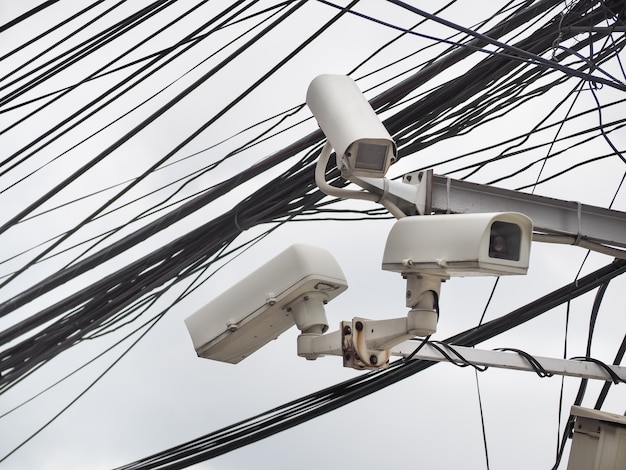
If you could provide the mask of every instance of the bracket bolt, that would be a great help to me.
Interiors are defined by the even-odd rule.
[[[343,329],[343,335],[346,336],[351,334],[352,332],[351,327],[346,325]]]
[[[357,330],[357,331],[361,331],[363,328],[363,323],[361,321],[357,321],[355,325],[355,326]]]
[[[378,357],[375,355],[371,355],[370,358],[370,363],[376,365],[378,361]]]

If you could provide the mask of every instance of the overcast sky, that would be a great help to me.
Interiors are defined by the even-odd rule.
[[[297,329],[293,328],[236,366],[198,358],[183,322],[187,316],[292,243],[307,243],[329,249],[344,271],[350,288],[325,307],[332,329],[355,316],[380,319],[405,316],[405,283],[399,274],[381,271],[382,252],[393,220],[289,222],[217,271],[218,263],[202,277],[214,276],[168,311],[146,336],[70,408],[3,462],[4,468],[76,469],[117,467],[185,442],[363,373],[343,368],[339,356],[307,361],[296,356]],[[430,468],[486,468],[478,394],[480,390],[490,469],[553,468],[557,442],[581,381],[574,378],[540,378],[533,373],[490,369],[477,375],[472,369],[440,364],[333,412],[256,443],[194,466],[199,469],[300,468],[390,468],[409,465]],[[71,246],[121,224],[126,227],[102,245],[117,240],[159,215],[129,223],[133,217],[171,197],[191,195],[241,171],[317,129],[306,107],[280,124],[281,132],[183,186],[181,182],[129,206],[125,204],[214,163],[275,122],[238,134],[258,122],[303,104],[308,83],[320,73],[349,73],[400,31],[354,15],[345,16],[171,159],[180,162],[157,170],[111,207],[119,209],[89,224],[52,253],[57,255],[37,265],[0,290],[3,302],[81,256],[82,249]],[[1,235],[3,261],[69,230],[115,194],[113,187],[141,174],[247,88],[338,11],[322,2],[308,1],[299,11],[165,114],[35,211],[38,215]],[[129,94],[88,119],[0,179],[0,218],[7,220],[98,154],[252,37],[236,38],[261,18],[254,18],[219,32],[160,71]],[[96,356],[173,302],[187,286],[182,283],[171,289],[136,322],[101,338],[83,342],[59,356],[3,395],[0,404],[0,458],[4,457],[58,413],[124,353],[137,334],[58,385],[10,414],[4,414]],[[575,86],[573,81],[470,133],[431,146],[393,166],[391,177],[425,166],[458,179],[465,176],[461,166],[494,157],[502,148],[446,164],[446,160],[529,131]],[[612,258],[575,247],[533,243],[528,276],[501,277],[483,321],[499,317],[610,262]],[[594,291],[483,344],[479,348],[515,347],[539,356],[562,357],[568,310],[567,357],[584,355]],[[2,330],[218,215],[295,162],[293,158],[234,191],[123,256],[114,259],[0,320]],[[351,73],[369,99],[447,47],[423,36],[407,35]],[[605,207],[611,204],[626,168],[617,156],[579,167],[535,188],[533,193]],[[496,278],[454,278],[442,285],[438,331],[432,338],[441,340],[479,324]],[[122,81],[132,68],[91,81],[0,136],[3,157],[15,152],[101,91]],[[194,2],[180,1],[126,35],[15,100],[11,106],[77,83],[119,53],[183,12]],[[611,363],[626,331],[623,297],[626,279],[615,278],[607,290],[595,330],[592,357]],[[7,52],[84,7],[84,1],[61,0],[43,12],[0,34],[1,49]],[[153,39],[111,69],[165,48],[223,9],[228,2],[209,2],[175,27]],[[612,151],[607,142],[598,138],[546,162],[543,177]],[[36,66],[28,60],[79,26],[80,20],[0,62],[0,76]],[[361,1],[355,10],[407,29],[422,19],[386,1]],[[549,151],[544,147],[485,167],[469,179],[483,184],[531,164]],[[491,10],[460,0],[440,16],[470,28],[491,15],[503,2],[489,2]],[[60,52],[149,2],[132,1],[57,48]],[[588,91],[559,108],[549,122],[559,122],[572,104],[574,112],[595,108],[595,97]],[[37,1],[0,2],[1,24],[42,3]],[[623,415],[626,395],[623,384],[612,388],[602,409]],[[512,189],[535,182],[540,164],[497,185]],[[412,97],[465,72],[476,62],[466,61],[436,78]],[[560,132],[564,135],[599,125],[599,115],[591,112]],[[35,108],[36,104],[0,114],[3,130]],[[456,31],[428,22],[417,30],[437,38],[449,37]],[[14,272],[40,249],[0,265],[2,277]],[[164,87],[158,96],[79,145],[75,145]],[[557,137],[556,126],[520,144],[526,148]],[[618,99],[622,93],[606,85],[595,92],[603,104]],[[583,406],[593,407],[602,383],[589,384]],[[612,107],[600,116],[606,122],[623,117],[623,107]],[[615,147],[624,151],[626,138],[620,129],[610,135]],[[612,209],[626,211],[624,189],[616,194]],[[617,62],[606,64],[606,70],[625,81]],[[269,227],[246,230],[239,240],[249,240]],[[93,192],[92,196],[49,213],[45,211]],[[259,11],[280,2],[261,1],[249,11]],[[373,208],[374,204],[347,202],[340,207]],[[422,6],[432,13],[445,2],[428,2]],[[91,17],[114,3],[105,1],[90,13]],[[569,145],[561,141],[551,151]]]

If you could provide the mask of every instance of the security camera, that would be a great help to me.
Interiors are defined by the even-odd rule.
[[[389,233],[384,252],[382,265],[383,269],[404,274],[430,274],[447,278],[451,276],[466,276],[526,274],[528,267],[533,225],[531,220],[522,213],[502,213],[452,214],[442,215],[412,216],[403,218],[397,221]]]
[[[382,178],[396,158],[396,144],[380,120],[353,80],[346,75],[319,75],[311,82],[307,91],[306,102],[337,155],[337,165],[343,176],[367,177]]]
[[[186,325],[198,356],[219,361],[236,364],[294,325],[303,332],[323,334],[328,328],[324,305],[347,289],[347,282],[340,267],[332,255],[322,248],[296,243],[227,290],[185,320]]]

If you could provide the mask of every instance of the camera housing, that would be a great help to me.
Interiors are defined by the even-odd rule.
[[[325,249],[303,244],[294,244],[220,295],[185,320],[186,325],[198,356],[214,360],[236,364],[294,325],[304,332],[312,331],[321,334],[329,328],[323,305],[347,289],[347,282],[340,267],[332,255]]]
[[[337,165],[346,179],[350,176],[380,178],[384,177],[390,165],[395,161],[397,151],[395,143],[367,100],[349,76],[326,74],[316,77],[310,84],[307,91],[306,102],[337,155]]]
[[[531,219],[521,213],[503,212],[499,213],[453,214],[404,217],[396,222],[389,233],[384,252],[382,264],[383,269],[404,274],[430,274],[447,278],[453,276],[470,276],[527,274],[533,226]]]

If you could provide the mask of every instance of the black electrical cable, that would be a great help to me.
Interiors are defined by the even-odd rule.
[[[533,369],[538,376],[542,378],[547,377],[552,377],[553,374],[545,370],[538,360],[531,355],[521,350],[514,348],[497,348],[496,351],[505,351],[514,352],[523,357],[529,364]]]
[[[106,0],[96,0],[92,2],[82,10],[70,16],[36,36],[28,40],[0,57],[0,61],[2,61],[22,50],[41,39],[75,20],[92,9],[104,2]],[[17,69],[4,77],[0,78],[0,82],[7,78],[17,71]]]
[[[603,387],[593,408],[600,410],[608,394],[609,389],[613,383],[608,381],[603,385]],[[626,352],[626,335],[625,335],[620,346],[613,362],[613,365],[619,365],[621,362]]]
[[[444,341],[433,341],[428,343],[436,350],[450,363],[456,366],[464,368],[465,367],[470,367],[474,368],[477,372],[484,372],[489,368],[485,366],[479,366],[470,362],[463,356],[451,345]],[[453,355],[447,354],[449,350]]]
[[[592,362],[600,367],[611,377],[611,381],[615,384],[622,383],[626,383],[626,381],[621,379],[608,365],[601,361],[597,359],[586,356],[577,356],[569,359],[579,361]]]
[[[36,14],[41,12],[47,8],[58,2],[60,0],[48,0],[31,9],[19,16],[15,18],[0,26],[0,33],[10,28],[15,26],[21,22],[31,17]]]

